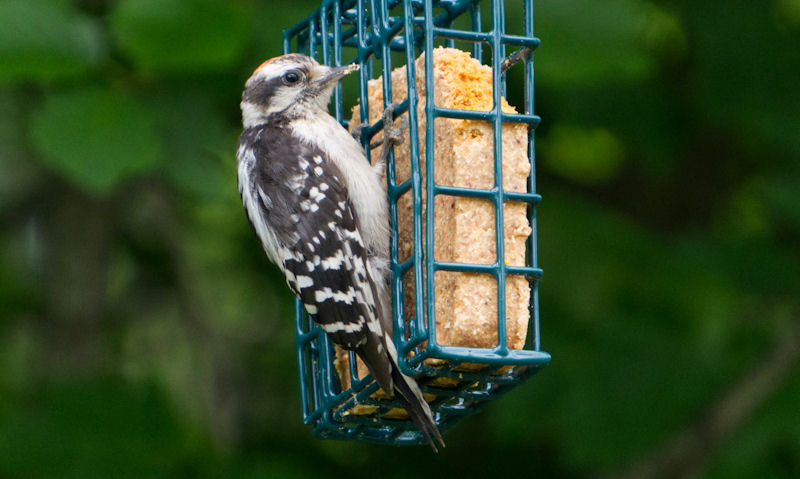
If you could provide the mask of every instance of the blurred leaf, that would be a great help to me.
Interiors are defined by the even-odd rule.
[[[622,144],[611,132],[603,128],[586,129],[562,124],[555,124],[546,136],[542,136],[538,144],[543,152],[540,156],[548,170],[580,183],[586,183],[590,184],[603,182],[612,178],[619,170],[623,162]]]
[[[0,336],[0,367],[4,373],[0,377],[0,396],[7,395],[19,390],[25,390],[29,385],[34,374],[33,370],[36,356],[40,353],[32,327],[24,323],[17,327],[10,327],[0,321],[0,325],[5,333]],[[4,300],[2,292],[2,278],[0,275],[0,301]]]
[[[675,241],[653,233],[608,210],[549,187],[541,191],[546,199],[539,214],[540,262],[546,273],[541,296],[543,349],[553,354],[552,369],[542,376],[549,400],[534,402],[543,409],[532,422],[544,421],[537,437],[551,428],[563,445],[559,450],[568,455],[567,462],[581,468],[608,467],[628,461],[655,445],[697,411],[766,344],[783,322],[759,301],[753,303],[751,290],[763,283],[767,275],[785,283],[785,271],[798,269],[767,248],[759,248],[757,257],[751,248],[720,248],[720,242],[703,237]],[[515,434],[525,435],[529,425],[520,422]],[[731,264],[742,270],[739,276],[730,272]],[[798,289],[792,282],[784,290]]]
[[[92,193],[108,193],[119,183],[132,175],[150,170],[162,160],[162,147],[153,129],[154,122],[152,113],[141,105],[135,98],[120,90],[92,88],[83,90],[52,94],[46,97],[43,108],[33,116],[31,133],[35,147],[41,154],[44,162],[66,178]]]
[[[610,85],[596,84],[582,85],[578,88],[563,89],[558,86],[537,88],[537,105],[542,105],[542,114],[546,120],[537,132],[537,141],[548,134],[548,128],[563,123],[575,125],[599,125],[612,132],[624,146],[625,156],[631,159],[624,167],[639,171],[660,183],[667,177],[675,174],[674,165],[684,146],[681,132],[675,128],[677,120],[675,116],[678,109],[673,99],[664,94],[663,85],[656,81],[652,82],[620,81]]]
[[[800,259],[795,248],[787,249],[780,248],[776,245],[761,238],[751,239],[743,239],[723,237],[714,241],[714,249],[708,252],[717,256],[720,263],[725,269],[730,279],[741,285],[747,285],[747,291],[755,293],[768,297],[797,297],[796,293],[800,288],[800,276],[786,273],[790,271],[800,271]]]
[[[748,179],[730,198],[730,202],[721,216],[721,225],[726,233],[736,237],[755,237],[768,235],[772,228],[771,219],[764,199],[764,179],[760,177]]]
[[[209,352],[197,337],[192,337],[191,332],[181,321],[178,308],[173,304],[151,298],[149,305],[134,304],[130,307],[136,311],[137,321],[130,322],[123,339],[121,347],[122,359],[120,368],[126,377],[139,382],[155,378],[170,395],[174,402],[180,405],[181,412],[185,418],[201,418],[211,400],[208,396],[209,392],[209,365],[211,357]]]
[[[800,27],[800,0],[776,0],[774,4],[774,15],[776,24],[786,28],[796,28]]]
[[[648,50],[666,60],[673,62],[685,56],[688,49],[688,41],[681,22],[677,15],[653,3],[645,3],[642,8],[643,14],[639,26],[642,42]]]
[[[24,224],[5,229],[0,237],[0,302],[3,306],[0,316],[0,328],[7,321],[23,318],[36,309],[41,294],[42,270],[43,240],[40,221],[33,219]]]
[[[74,77],[82,74],[98,63],[102,53],[100,32],[96,24],[89,18],[74,11],[69,2],[56,0],[4,0],[0,5],[0,82],[11,82],[25,80],[44,81]]]
[[[157,111],[159,112],[159,129],[165,138],[165,149],[169,159],[164,166],[167,177],[180,191],[195,198],[213,201],[220,199],[224,194],[226,188],[236,189],[232,172],[234,167],[233,157],[236,147],[228,126],[224,122],[225,117],[223,112],[209,101],[203,90],[198,88],[174,92],[156,98]]]
[[[112,32],[123,50],[141,67],[147,70],[171,72],[184,72],[188,70],[205,70],[229,67],[240,57],[248,37],[247,10],[241,2],[221,2],[210,0],[122,0],[116,5],[111,18]]]
[[[309,479],[330,476],[330,470],[326,468],[324,464],[320,465],[318,460],[314,461],[307,461],[290,453],[278,455],[271,451],[267,451],[265,456],[257,459],[243,457],[234,462],[230,460],[227,464],[222,464],[216,469],[209,471],[205,477],[234,477],[238,479],[261,479],[268,478],[291,479]]]
[[[601,2],[589,0],[549,0],[536,3],[537,33],[544,41],[542,48],[536,53],[537,81],[549,87],[571,88],[577,85],[603,84],[618,80],[641,79],[654,73],[655,64],[641,45],[641,23],[647,20],[647,13],[636,0],[616,0]]]
[[[772,178],[763,185],[763,196],[771,211],[771,216],[777,221],[784,222],[792,227],[796,232],[800,232],[800,178],[796,177],[786,176],[778,178]]]
[[[236,240],[237,228],[245,228],[246,219],[240,212],[238,192],[232,181],[225,190],[226,194],[195,208],[191,215],[192,219],[191,231],[186,240],[186,248],[192,263],[192,290],[200,292],[204,310],[216,320],[210,325],[217,333],[226,337],[237,337],[244,341],[278,341],[277,337],[293,343],[291,325],[293,298],[278,270],[263,257],[259,248],[254,244],[255,271],[237,266],[247,261],[242,255],[241,246]],[[251,238],[253,233],[247,228],[245,232]],[[274,346],[272,351],[279,352]],[[252,288],[255,283],[258,287]]]
[[[297,23],[309,13],[320,6],[320,0],[293,0],[291,9],[287,5],[282,8],[275,8],[275,4],[271,1],[264,1],[256,2],[250,19],[251,27],[251,40],[253,44],[251,52],[256,54],[246,62],[247,68],[241,72],[245,75],[249,75],[255,67],[268,58],[281,54],[280,32],[286,28]]]
[[[40,180],[39,176],[41,168],[34,162],[30,160],[29,149],[26,144],[25,131],[25,123],[30,115],[29,104],[24,97],[11,89],[0,89],[0,213],[8,210],[12,210],[33,191]]]
[[[800,56],[792,46],[800,43],[800,29],[793,31],[777,29],[770,9],[758,2],[736,2],[736,8],[732,8],[729,1],[712,0],[705,2],[690,2],[686,14],[688,32],[693,41],[695,64],[691,76],[693,91],[698,107],[714,124],[734,130],[742,139],[761,149],[758,143],[764,141],[783,149],[790,149],[796,154],[800,153],[800,114],[800,96],[797,89],[797,80],[800,76]],[[779,158],[765,157],[763,161],[774,161]]]
[[[153,387],[137,387],[126,384],[117,379],[99,379],[50,385],[34,400],[4,398],[0,405],[0,475],[7,477],[153,477],[170,471],[191,470],[196,459],[206,455],[199,452],[202,445],[176,417],[161,393]],[[189,460],[189,454],[197,455]]]

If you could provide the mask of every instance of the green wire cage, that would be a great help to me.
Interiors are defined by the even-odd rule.
[[[507,34],[503,0],[489,1],[490,28],[484,31],[480,0],[325,0],[320,8],[292,28],[283,31],[283,51],[304,53],[329,66],[359,62],[359,101],[361,118],[368,118],[367,81],[373,78],[382,78],[384,108],[392,101],[391,83],[392,59],[400,59],[395,67],[405,64],[408,86],[407,99],[395,106],[395,117],[408,113],[411,172],[409,179],[397,183],[392,153],[387,160],[387,184],[392,231],[391,254],[394,336],[402,372],[417,377],[423,391],[436,397],[431,403],[435,421],[442,433],[465,416],[478,411],[549,363],[550,355],[540,350],[538,303],[538,285],[542,272],[537,266],[536,209],[541,199],[535,188],[533,132],[540,120],[534,113],[534,79],[533,56],[519,53],[530,53],[540,44],[533,31],[533,0],[522,0],[522,35]],[[487,189],[462,188],[434,183],[434,161],[426,161],[424,181],[420,169],[419,150],[433,152],[434,135],[429,130],[422,145],[418,129],[415,59],[425,52],[425,90],[433,92],[433,49],[435,45],[453,46],[458,42],[470,42],[472,57],[482,60],[485,46],[491,49],[493,108],[489,111],[473,111],[442,108],[427,101],[424,111],[427,128],[432,131],[436,117],[486,121],[494,127],[494,187]],[[310,321],[299,299],[295,304],[300,388],[304,422],[313,426],[314,435],[321,438],[346,439],[397,445],[425,443],[425,439],[410,420],[386,419],[385,414],[399,404],[394,400],[372,396],[379,388],[370,375],[358,380],[355,358],[350,352],[350,389],[344,389],[334,366],[334,348],[322,329]],[[497,345],[492,348],[473,348],[438,344],[436,340],[434,273],[440,271],[492,274],[497,284]],[[434,261],[433,210],[435,194],[486,199],[495,205],[496,261],[490,265]],[[532,165],[525,192],[504,191],[502,182],[502,123],[528,124],[528,157]],[[507,275],[527,276],[531,288],[529,329],[525,349],[510,349],[507,344],[505,287]],[[532,233],[527,240],[525,266],[510,266],[505,262],[503,204],[508,201],[526,203]],[[504,113],[499,105],[506,92],[506,74],[500,66],[507,65],[510,57],[524,61],[524,112]],[[413,252],[408,259],[398,259],[397,198],[411,191],[413,210]],[[403,304],[403,276],[410,272],[416,297],[413,304]],[[362,128],[361,140],[369,156],[369,139],[383,127],[381,122]],[[341,85],[334,92],[334,116],[344,125]],[[357,405],[371,406],[371,415],[347,414]],[[448,387],[443,387],[437,378],[448,378]],[[423,204],[430,209],[423,220]],[[507,57],[507,47],[517,52]],[[428,358],[443,360],[432,365]]]

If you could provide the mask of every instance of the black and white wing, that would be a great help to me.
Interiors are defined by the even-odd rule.
[[[332,163],[323,161],[318,153],[310,158],[308,175],[305,179],[292,219],[301,239],[287,249],[284,259],[283,266],[289,285],[302,301],[310,315],[323,328],[333,341],[346,349],[354,349],[364,344],[369,328],[376,334],[381,330],[380,323],[370,324],[377,321],[380,309],[365,246],[358,228],[358,222],[337,169]]]
[[[333,341],[347,349],[354,349],[363,343],[370,326],[375,334],[380,334],[383,328],[370,322],[378,320],[382,310],[370,269],[367,252],[358,227],[358,219],[350,202],[342,174],[334,163],[327,159],[321,150],[298,140],[282,128],[265,126],[243,132],[242,143],[250,146],[248,151],[239,150],[240,188],[248,216],[268,255],[282,270],[292,291],[299,297],[314,320],[323,327]]]

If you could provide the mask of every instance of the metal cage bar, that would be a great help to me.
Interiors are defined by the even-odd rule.
[[[506,57],[506,45],[534,50],[540,45],[533,28],[533,0],[523,0],[522,35],[507,34],[503,0],[487,0],[491,28],[483,32],[482,22],[484,13],[480,0],[324,0],[320,8],[282,34],[283,53],[302,52],[326,64],[360,63],[358,104],[361,118],[368,118],[367,81],[381,76],[384,108],[392,102],[392,52],[403,54],[408,85],[407,98],[395,108],[395,117],[407,113],[411,159],[411,176],[398,184],[393,153],[387,159],[387,188],[392,231],[390,250],[392,280],[394,340],[400,355],[400,368],[407,374],[418,376],[423,392],[437,396],[431,405],[438,426],[442,432],[467,415],[472,414],[546,365],[551,357],[540,349],[538,291],[542,270],[538,267],[536,211],[542,197],[536,193],[534,132],[541,120],[534,112],[534,55],[524,55],[524,113],[503,113],[501,100],[506,94],[506,73],[499,67]],[[423,443],[424,438],[410,421],[383,417],[399,404],[394,400],[373,396],[379,388],[370,376],[358,379],[354,353],[350,353],[350,387],[345,390],[334,368],[334,348],[321,328],[315,326],[309,319],[299,299],[295,303],[296,340],[303,418],[317,437],[402,445]],[[437,344],[436,337],[434,278],[437,271],[492,274],[497,286],[497,345],[489,349]],[[490,111],[470,111],[439,107],[428,101],[424,106],[427,128],[424,145],[420,144],[415,62],[420,53],[425,53],[424,72],[428,99],[433,97],[433,47],[442,39],[447,47],[457,42],[472,42],[472,56],[482,62],[484,45],[491,48],[493,103]],[[480,189],[435,184],[433,161],[426,161],[424,179],[420,164],[420,147],[432,158],[435,118],[457,118],[487,122],[493,128],[494,183],[490,189]],[[434,260],[433,209],[436,195],[479,198],[492,202],[495,214],[495,262],[488,264],[457,263]],[[502,177],[502,124],[519,123],[528,125],[528,155],[531,165],[526,192],[504,191]],[[505,282],[508,275],[525,275],[531,283],[529,339],[525,349],[509,349],[506,336]],[[508,202],[526,203],[532,232],[526,243],[527,257],[524,267],[505,264],[503,206]],[[399,260],[397,200],[404,194],[411,194],[413,209],[413,246],[411,258]],[[414,304],[403,304],[403,276],[411,271],[416,294]],[[361,140],[369,158],[371,137],[382,129],[381,121],[362,128]],[[334,94],[334,115],[343,125],[344,97],[340,84]],[[466,16],[467,30],[454,27],[461,16]],[[427,359],[443,360],[432,366]],[[423,222],[423,196],[427,215]],[[379,61],[381,71],[372,71]],[[359,407],[365,414],[354,414]]]

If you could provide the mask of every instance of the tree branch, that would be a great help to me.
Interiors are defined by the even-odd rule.
[[[725,393],[712,403],[700,420],[674,435],[663,444],[624,470],[608,477],[627,479],[692,478],[703,470],[721,444],[750,418],[788,379],[800,360],[800,321],[796,321],[792,330],[778,341],[766,354]]]

